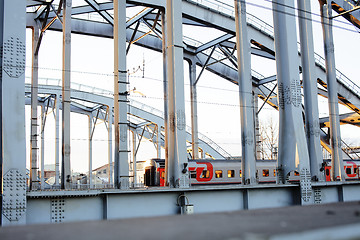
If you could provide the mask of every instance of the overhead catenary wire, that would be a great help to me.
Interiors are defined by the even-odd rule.
[[[242,0],[239,1],[243,2],[251,6],[264,9],[271,11],[274,11],[285,14],[300,18],[314,22],[319,23],[321,23],[321,21],[310,18],[298,16],[296,12],[293,14],[286,12],[272,9],[271,7],[267,7],[259,4],[257,3],[253,3],[248,1]],[[322,16],[321,15],[313,12],[306,11],[302,9],[288,5],[280,3],[275,3],[275,4],[289,8],[294,10],[299,11],[318,17]],[[360,31],[355,29],[355,30],[343,27],[333,24],[332,25],[333,27],[352,32],[357,33]],[[355,27],[353,24],[335,19],[332,19],[332,21],[353,27]],[[231,8],[233,8],[233,6],[231,5],[218,0],[214,0],[214,1]],[[263,1],[272,3],[272,0],[263,0]],[[246,12],[249,14],[251,13]]]

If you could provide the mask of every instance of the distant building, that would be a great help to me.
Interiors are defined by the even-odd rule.
[[[99,167],[91,171],[94,173],[92,174],[99,178],[104,179],[108,179],[109,177],[109,170],[110,172],[109,164],[105,164],[105,165]]]

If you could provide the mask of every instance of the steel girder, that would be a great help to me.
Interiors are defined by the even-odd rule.
[[[205,50],[218,44],[229,48],[234,46],[234,43],[230,41],[231,36],[235,36],[235,30],[234,17],[222,13],[189,0],[183,0],[183,24],[200,25],[214,28],[225,32],[224,35],[207,43],[203,44],[196,48],[186,45],[184,47],[184,58],[196,62],[197,65],[204,66],[208,58],[208,54]],[[274,58],[274,43],[271,26],[265,31],[260,29],[252,21],[248,23],[249,39],[251,39],[251,43],[257,47],[252,49],[252,54],[259,55],[269,58]],[[73,19],[72,27],[72,31],[76,33],[88,35],[112,38],[112,26],[108,24],[77,19]],[[357,112],[360,112],[360,100],[359,93],[353,90],[350,82],[345,78],[346,82],[338,81],[339,95],[339,99],[351,109]],[[233,83],[237,84],[237,71],[234,67],[222,62],[216,62],[215,58],[211,58],[205,69]],[[264,100],[269,96],[268,103],[275,108],[278,109],[276,94],[271,92],[271,87],[261,83],[267,82],[264,79],[253,73],[254,84],[258,85],[261,95],[258,96]],[[162,43],[160,38],[150,34],[136,42],[137,45],[161,52],[162,48]],[[157,8],[162,8],[166,5],[164,0],[154,1],[156,0],[136,1],[127,0],[127,4]],[[316,73],[319,83],[326,87],[326,81],[325,70],[317,54]],[[89,6],[73,7],[73,15],[94,12],[95,10]],[[135,20],[138,20],[144,17],[149,21],[155,20],[155,16],[151,13],[152,9],[147,9]],[[100,11],[110,10],[114,8],[112,3],[101,3],[96,7]],[[50,30],[61,31],[61,25],[58,21],[53,23],[49,28]],[[134,30],[128,27],[127,32],[127,40],[131,39]],[[28,23],[30,25],[34,17],[34,13],[28,13]],[[143,32],[139,31],[133,36],[137,38],[143,35]],[[275,80],[277,76],[271,76],[269,80]],[[49,18],[54,17],[54,13],[50,13]],[[339,76],[344,77],[340,72]],[[300,64],[300,55],[299,57],[299,66]],[[133,21],[132,24],[137,21]]]
[[[113,104],[113,99],[109,95],[109,97],[87,92],[80,91],[76,90],[71,90],[71,99],[75,99],[75,104],[73,100],[71,106],[71,111],[76,113],[88,115],[90,113],[94,111],[94,107],[88,107],[82,104],[76,103],[76,100],[85,101],[94,104],[97,106],[107,106],[112,108]],[[145,110],[140,107],[136,107],[135,105],[130,105],[130,110],[128,114],[134,116],[148,123],[153,123],[159,126],[164,126],[164,121],[163,117]],[[219,146],[215,146],[213,147],[206,142],[200,138],[199,143],[200,148],[210,156],[216,159],[222,159],[227,156],[224,156],[217,150]],[[39,85],[39,94],[60,95],[61,93],[61,87],[57,86]],[[187,142],[191,142],[191,133],[187,130],[186,138]],[[26,85],[25,90],[26,93],[29,94],[31,89],[30,85]],[[137,127],[137,123],[130,123],[133,129]],[[29,98],[25,98],[27,99],[26,104],[30,104]],[[62,105],[60,101],[59,109],[62,109]],[[98,118],[103,120],[102,115]],[[146,136],[151,136],[153,133],[148,133],[150,134]],[[164,142],[162,141],[162,147]],[[152,108],[148,106],[149,109]],[[151,139],[154,141],[156,139]],[[223,150],[220,148],[221,152]]]
[[[218,29],[222,29],[227,28],[227,34],[222,37],[222,39],[230,38],[231,35],[235,35],[234,22],[232,17],[226,17],[222,14],[217,13],[213,11],[212,13],[218,19],[210,24],[208,18],[209,12],[205,11],[212,11],[203,7],[196,5],[193,11],[186,1],[187,7],[183,8],[184,16],[186,16],[197,13],[196,19],[192,18],[193,21],[199,21],[208,26],[212,26]],[[76,33],[88,35],[112,38],[112,26],[104,23],[87,21],[78,19],[73,19],[72,31]],[[249,37],[253,44],[260,46],[262,49],[264,54],[269,57],[274,54],[274,48],[273,37],[268,33],[260,30],[249,23]],[[237,76],[236,69],[220,62],[207,67],[208,70],[234,83],[237,83]],[[206,49],[210,46],[221,42],[219,38],[218,41],[214,40],[213,44],[208,43],[200,47],[195,50],[189,47],[184,47],[184,59],[194,58],[198,59],[197,64],[201,66],[205,63],[207,54],[203,52],[195,53],[200,49]],[[342,82],[337,81],[341,91],[339,94],[344,98],[351,99],[348,104],[353,110],[360,109],[358,103],[360,100],[359,96],[355,93],[351,93],[351,89]],[[155,36],[151,35],[148,35],[136,42],[136,44],[159,52],[162,50],[162,41]],[[321,82],[326,82],[326,78],[324,72],[325,70],[323,66],[317,62],[317,77],[323,81]],[[92,11],[85,7],[78,7],[72,11],[78,14]],[[61,31],[61,24],[56,22],[48,29],[57,31]],[[106,3],[98,5],[100,9],[111,9],[111,4]],[[127,40],[131,39],[134,30],[129,28],[127,30]],[[28,12],[28,23],[31,24],[32,14]],[[135,36],[135,38],[141,37],[144,33],[140,31]],[[261,50],[257,49],[253,49],[253,54],[257,54]],[[261,91],[264,92],[271,92],[262,87]],[[276,95],[274,93],[271,99],[275,99]],[[275,102],[270,103],[270,105],[274,106]],[[300,64],[300,55],[299,57],[299,66]],[[265,99],[266,95],[261,98]],[[355,104],[350,103],[355,101]]]

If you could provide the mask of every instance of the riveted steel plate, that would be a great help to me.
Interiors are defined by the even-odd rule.
[[[10,38],[4,41],[2,54],[3,60],[3,69],[7,74],[9,76],[13,78],[17,78],[21,76],[25,71],[25,62],[26,56],[25,45],[22,40],[21,40],[17,37],[10,37]]]
[[[307,202],[310,201],[312,194],[311,177],[310,171],[308,169],[304,168],[300,170],[300,180],[301,196],[303,200],[303,201]]]
[[[51,222],[54,223],[59,223],[64,221],[65,217],[65,199],[52,199],[51,202]]]
[[[21,217],[25,215],[26,209],[26,177],[17,169],[11,169],[7,171],[3,178],[3,214],[8,220],[13,221],[18,221]]]

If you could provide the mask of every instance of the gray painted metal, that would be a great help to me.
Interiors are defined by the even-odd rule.
[[[314,46],[312,37],[313,29],[312,31],[311,13],[311,7],[310,0],[298,0],[299,28],[300,29],[302,70],[304,94],[305,114],[305,125],[308,150],[309,152],[311,177],[315,180],[325,181],[324,176],[320,171],[322,164],[322,153],[320,141],[320,133],[319,116],[317,92],[317,82],[315,76]]]
[[[39,28],[35,23],[32,32],[32,77],[31,100],[32,98],[31,107],[31,122],[30,143],[31,147],[30,148],[31,153],[30,154],[30,189],[35,189],[39,186],[38,175],[38,157],[39,153],[38,142],[38,114],[37,110],[38,106],[38,55],[35,50],[39,40]]]
[[[145,121],[155,123],[161,127],[159,128],[164,128],[165,123],[163,117],[164,113],[159,110],[157,110],[150,106],[131,100],[133,102],[129,106],[129,110],[128,114],[137,116],[142,119],[145,119]],[[108,96],[113,93],[100,89],[95,90],[96,93],[84,92],[74,88],[71,92],[71,98],[75,100],[79,100],[102,105],[107,106],[111,109],[113,105],[113,98]],[[216,159],[220,159],[225,158],[230,156],[225,154],[224,150],[210,139],[202,134],[199,140],[199,145],[203,152],[211,156]],[[55,96],[55,97],[60,95],[61,90],[58,86],[50,85],[40,85],[39,89],[41,94],[50,94]],[[71,111],[74,112],[87,115],[92,110],[85,108],[80,108],[79,106],[75,106],[75,102],[72,102],[71,107]],[[187,141],[191,142],[191,134],[188,129],[186,137]],[[30,85],[26,85],[26,93],[30,93],[31,89]],[[94,88],[83,85],[81,86],[85,89],[92,89]],[[164,141],[161,141],[161,145],[165,148]],[[150,137],[152,134],[149,133],[147,139],[151,139]],[[102,91],[105,96],[99,95]],[[110,118],[111,123],[114,118]],[[165,135],[160,137],[165,139]],[[60,109],[63,107],[59,104]],[[157,140],[153,139],[154,143]],[[26,104],[30,104],[27,101]]]
[[[0,39],[1,81],[1,126],[1,175],[1,213],[0,217],[2,226],[22,224],[26,223],[26,166],[26,160],[25,151],[26,147],[25,138],[25,115],[24,106],[25,102],[23,97],[25,73],[25,40],[26,0],[15,1],[6,0],[0,2]]]
[[[1,81],[3,81],[2,77],[3,61],[2,55],[3,51],[4,37],[4,21],[5,23],[4,14],[4,1],[0,1],[0,53],[1,51],[0,60],[0,71],[1,71],[0,75]],[[4,160],[2,155],[0,155],[0,188],[3,189],[4,180],[3,177],[3,168]],[[0,195],[0,225],[2,225],[2,215],[4,206],[3,202],[4,196],[3,198],[3,193],[1,190]],[[2,129],[2,124],[3,108],[1,103],[0,105],[0,135],[1,137],[2,135],[3,130]],[[0,139],[0,148],[2,151],[3,147],[3,141],[2,137]],[[2,99],[2,82],[0,85],[0,99]]]
[[[97,3],[93,0],[85,0],[89,5],[90,6],[101,16],[109,23],[112,25],[114,25],[114,20],[112,16],[106,11],[101,11],[98,3]]]
[[[298,70],[298,56],[296,45],[296,29],[294,1],[277,0],[273,0],[273,14],[274,22],[275,42],[278,88],[279,114],[279,132],[278,155],[278,167],[280,171],[280,176],[285,182],[289,172],[297,170],[300,174],[301,195],[302,203],[307,204],[311,203],[311,199],[312,195],[309,158],[304,128],[298,126],[303,126],[302,117],[302,108],[300,82]]]
[[[168,137],[169,131],[169,127],[168,123],[169,123],[168,115],[169,111],[168,106],[169,102],[168,95],[168,85],[167,64],[167,37],[165,33],[167,32],[166,28],[167,28],[165,12],[165,10],[162,10],[161,13],[162,36],[162,44],[161,44],[163,67],[163,82],[164,112],[163,116],[164,120],[164,125],[163,123],[165,135],[164,136],[165,160],[167,162],[169,158],[168,153],[168,146],[169,142]],[[169,174],[166,170],[165,173],[165,179],[169,179]],[[159,124],[156,125],[160,126]]]
[[[41,106],[41,120],[40,131],[41,145],[40,150],[41,148],[40,169],[41,167],[40,189],[44,189],[45,181],[44,174],[45,156],[45,127],[46,123],[47,113],[49,102],[49,98],[47,98],[47,104],[46,101],[44,101]]]
[[[254,109],[252,88],[251,65],[251,61],[250,42],[248,38],[246,19],[246,8],[245,1],[234,0],[235,8],[236,37],[237,55],[238,78],[240,105],[241,135],[242,157],[242,183],[249,184],[256,184],[256,170],[255,131],[253,109]]]
[[[231,22],[233,25],[233,19],[225,14],[221,13],[220,11],[212,10],[203,6],[200,4],[196,5],[193,1],[185,0],[187,1],[183,1],[184,8],[186,13],[184,15],[193,21],[198,21],[203,23],[207,22],[209,26],[213,26],[226,31],[227,32],[234,33],[234,26],[230,26]],[[318,196],[322,194],[322,191],[325,192],[325,196],[329,199],[333,200],[337,201],[341,201],[347,198],[345,187],[342,185],[331,186],[327,188],[322,185],[317,187],[321,189],[320,194],[318,191]],[[260,31],[253,26],[249,28],[249,34],[251,37],[255,36],[263,42],[264,46],[271,47],[267,49],[270,49],[274,47],[270,45],[274,42],[273,41],[270,33],[262,30]],[[102,34],[106,35],[110,32],[109,37],[112,33],[112,28],[103,24],[89,24],[84,21],[77,21],[78,25],[74,24],[78,31],[84,31],[80,28],[86,26],[84,29],[90,26],[98,26],[98,29],[94,28],[92,31],[96,34]],[[236,73],[233,68],[229,68],[226,64],[220,64],[216,66],[221,66],[225,73],[221,73],[233,81],[237,79]],[[154,49],[161,49],[159,43],[161,44],[161,41],[157,40],[157,41],[151,38],[148,38],[139,43],[145,46],[149,46]],[[244,191],[242,201],[246,200],[246,203],[242,202],[241,205],[244,206],[249,207],[249,204],[253,203],[257,204],[256,199],[262,199],[260,198],[254,198],[254,201],[251,201],[251,190],[249,193],[248,189]],[[144,1],[128,1],[128,3],[146,4],[150,4],[152,7],[158,4],[165,8],[165,1],[146,0]],[[107,217],[112,215],[107,210],[109,206],[107,204],[111,203],[110,199],[106,198],[106,206],[105,208],[103,199],[100,200],[102,208],[106,210],[105,214],[103,209],[102,217],[106,216]],[[185,57],[193,57],[193,49],[185,47]],[[212,207],[205,204],[210,201],[205,199],[206,203],[201,206],[208,208]],[[301,192],[304,193],[304,185],[301,185]],[[224,196],[231,199],[235,199],[234,196]],[[80,107],[82,106],[78,106],[79,110],[86,111]],[[297,194],[290,193],[291,197],[293,197]],[[351,193],[351,196],[357,196],[356,193]],[[294,55],[291,59],[295,61],[296,57]],[[206,54],[201,53],[205,58],[206,60]],[[85,6],[82,11],[89,8]],[[99,9],[103,9],[102,8],[99,3]],[[263,206],[263,203],[259,203],[259,205]],[[107,4],[106,6],[111,6],[111,4]],[[69,201],[66,201],[66,205],[67,205]],[[307,145],[304,142],[303,146]],[[334,199],[330,196],[335,196]],[[277,191],[270,191],[275,193]],[[217,70],[222,68],[218,67]],[[226,24],[230,24],[227,27]],[[169,69],[172,66],[168,66]],[[229,78],[230,75],[233,78]],[[196,10],[197,12],[193,12]],[[358,185],[356,188],[358,189]],[[352,190],[348,192],[352,192]],[[260,194],[264,194],[263,192]],[[285,199],[283,195],[283,199]],[[211,68],[208,69],[212,70]]]
[[[59,124],[60,120],[59,121],[60,114],[59,110],[60,100],[59,94],[56,94],[55,97],[55,108],[53,112],[54,112],[55,124],[55,131],[54,135],[55,141],[55,153],[54,151],[55,157],[54,155],[55,163],[55,186],[59,186],[60,184],[59,179],[60,181],[60,173],[59,169],[60,165],[59,160],[59,150],[60,142],[59,138],[60,134],[59,132],[60,128]]]
[[[192,158],[194,159],[198,159],[199,157],[199,151],[198,144],[199,146],[198,131],[198,127],[197,106],[197,99],[196,78],[196,63],[192,62],[189,62],[189,72],[190,82],[191,108],[191,122],[192,150]]]
[[[298,185],[292,184],[277,185],[259,185],[245,186],[235,185],[231,186],[193,187],[188,189],[168,188],[160,188],[138,189],[134,191],[112,190],[58,191],[33,191],[28,193],[28,211],[26,216],[28,224],[50,223],[51,209],[51,199],[61,199],[65,200],[64,212],[63,211],[64,222],[70,222],[86,220],[99,220],[103,219],[104,211],[107,211],[107,219],[126,219],[136,217],[148,217],[174,215],[180,213],[180,207],[176,204],[178,196],[185,194],[194,208],[195,213],[213,213],[227,211],[235,211],[244,209],[244,195],[247,194],[248,200],[248,209],[255,209],[291,206],[300,204],[300,189]],[[333,182],[321,183],[313,183],[314,188],[318,190],[318,198],[323,203],[337,203],[341,198],[345,202],[360,200],[359,186],[359,182]],[[107,200],[105,206],[103,200],[105,197]],[[263,200],[266,195],[266,201]]]
[[[113,164],[113,133],[112,129],[113,125],[113,115],[112,111],[113,107],[111,106],[107,106],[107,118],[108,122],[107,126],[108,134],[108,158],[109,170],[109,174],[108,176],[110,185],[113,185],[114,181],[113,172],[114,167]]]
[[[70,98],[71,94],[70,90],[71,74],[71,26],[72,1],[70,0],[63,0],[63,39],[62,80],[62,163],[61,186],[64,189],[69,189],[71,182],[71,167],[70,154],[71,150],[70,139]]]
[[[270,26],[253,16],[248,19],[249,33],[249,38],[258,42],[269,52],[274,52],[273,33],[273,28]],[[112,29],[108,24],[75,19],[73,19],[73,32],[90,35],[112,38]],[[360,106],[359,91],[353,91],[358,88],[348,79],[343,74],[338,71],[337,73],[338,77],[339,91],[340,94],[351,100],[351,103],[356,102],[357,110]],[[207,67],[208,70],[236,84],[237,74],[235,69],[220,62]],[[195,20],[200,21],[212,26],[215,25],[216,28],[223,29],[223,24],[233,17],[224,18],[224,14],[220,14],[212,11],[211,13],[200,11],[200,13],[213,15],[216,19],[215,21],[209,20],[207,23],[204,17]],[[146,37],[138,41],[137,44],[157,51],[161,51],[161,40],[154,36],[148,35]],[[315,54],[317,78],[326,82],[326,78],[324,73],[325,69],[324,60],[319,55]],[[203,66],[208,56],[202,53],[198,53],[196,57],[200,60],[196,64]],[[184,58],[192,59],[193,53],[186,48],[184,48]],[[226,25],[231,34],[235,35],[234,24],[227,23]],[[56,21],[50,28],[52,30],[61,30],[61,29]],[[127,39],[131,38],[133,30],[129,29],[128,28]],[[80,13],[91,12],[91,10],[84,8]],[[103,9],[111,9],[108,3],[103,5],[107,5]],[[27,18],[32,19],[31,14],[29,13]],[[161,6],[161,2],[159,0],[159,6]],[[252,76],[257,79],[256,75]],[[196,8],[201,7],[197,5]],[[186,9],[187,12],[191,10]],[[190,15],[190,12],[186,15]]]
[[[93,128],[93,116],[91,112],[88,116],[88,169],[89,173],[88,182],[90,188],[92,188],[92,151],[92,138],[96,125],[96,123],[95,123]]]
[[[170,132],[168,138],[168,159],[166,159],[167,185],[182,188],[189,187],[189,176],[187,170],[186,137],[185,99],[184,92],[183,49],[183,45],[182,41],[183,37],[182,32],[182,0],[167,0],[166,3],[166,46],[167,50],[166,54],[167,58],[168,100],[168,125]]]
[[[126,67],[126,38],[125,40],[126,32],[126,2],[119,0],[115,0],[114,3],[114,73],[114,113],[115,135],[115,176],[114,178],[116,187],[123,189],[129,189],[129,168],[128,157],[129,153],[128,146],[128,129],[127,114],[128,102],[127,97],[128,93],[127,86],[128,84],[126,76],[127,72]]]
[[[330,121],[331,153],[331,167],[332,165],[331,174],[332,180],[344,180],[344,171],[342,158],[341,151],[341,144],[340,123],[339,119],[338,98],[338,93],[336,81],[335,57],[334,50],[334,44],[333,39],[331,14],[332,11],[331,4],[325,4],[321,6],[321,20],[323,28],[324,46],[326,65],[327,86],[328,94],[329,113]]]

